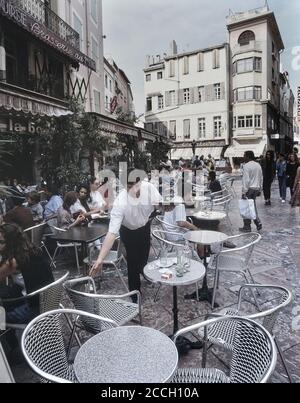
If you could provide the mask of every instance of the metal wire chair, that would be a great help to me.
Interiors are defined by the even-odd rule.
[[[212,303],[212,307],[214,307],[215,300],[216,296],[216,291],[219,284],[220,271],[233,272],[240,274],[245,278],[245,282],[255,284],[254,280],[249,267],[250,259],[253,252],[255,246],[262,238],[260,234],[256,233],[249,233],[235,236],[228,238],[228,242],[232,242],[236,245],[235,248],[229,249],[223,249],[219,252],[214,260],[215,272],[215,277],[214,282]],[[254,297],[257,302],[254,292],[253,294]],[[249,281],[248,276],[249,276],[251,281]]]
[[[20,298],[6,300],[2,300],[3,304],[7,305],[15,303],[20,303],[30,301],[32,298],[39,297],[39,314],[41,314],[51,310],[54,310],[59,308],[64,290],[63,285],[69,275],[69,271],[58,280],[39,290]],[[7,323],[5,327],[12,329],[24,329],[27,324],[11,324]]]
[[[217,369],[188,368],[178,369],[172,381],[174,383],[266,383],[276,367],[277,356],[275,344],[271,335],[263,326],[252,320],[235,316],[229,317],[224,316],[213,319],[207,320],[201,323],[179,330],[174,337],[174,342],[176,343],[177,338],[193,331],[197,331],[204,328],[205,335],[211,326],[224,325],[229,322],[234,323],[235,332],[234,335],[230,365],[229,375]]]
[[[279,344],[274,334],[274,328],[279,315],[284,308],[292,302],[292,295],[290,291],[282,286],[270,285],[247,284],[240,288],[236,310],[232,307],[221,311],[216,315],[233,316],[242,316],[254,320],[260,320],[265,328],[272,335],[286,372],[291,383],[294,383],[290,373]],[[206,365],[207,354],[209,347],[209,343],[220,346],[232,351],[235,334],[235,323],[230,321],[218,323],[210,327],[204,340],[202,364],[204,369]],[[269,292],[272,306],[258,311],[254,313],[247,313],[248,307],[244,309],[245,302],[250,302],[245,297],[246,291],[252,291]],[[215,314],[210,314],[207,318],[215,317]]]
[[[94,280],[92,278],[86,277],[87,278],[76,279],[65,282],[64,287],[68,295],[76,309],[110,319],[121,326],[129,322],[138,316],[139,316],[140,325],[142,323],[142,319],[141,296],[139,291],[135,291],[122,295],[102,295],[96,294],[96,288]],[[104,329],[98,327],[97,324],[88,320],[83,321],[75,321],[73,328],[75,333],[77,327],[82,327],[93,333],[97,333]],[[128,298],[135,295],[139,301],[136,303],[128,302]]]
[[[78,317],[97,322],[102,326],[104,324],[107,326],[118,326],[112,320],[88,313],[76,310],[66,309],[50,311],[39,316],[29,323],[22,335],[21,347],[24,356],[31,369],[40,377],[44,380],[56,383],[75,383],[76,379],[73,367],[68,360],[68,355],[65,347],[64,332],[64,328],[62,320],[68,317],[70,322],[74,318],[78,319]],[[73,335],[72,331],[70,343]]]

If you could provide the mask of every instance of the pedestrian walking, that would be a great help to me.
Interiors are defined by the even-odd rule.
[[[263,174],[263,190],[265,202],[266,207],[267,206],[271,206],[271,187],[273,182],[276,175],[276,164],[274,160],[274,155],[273,151],[267,151],[265,159],[262,159],[261,163]]]
[[[256,218],[254,222],[259,232],[262,228],[262,224],[259,218],[256,203],[256,199],[261,193],[263,182],[263,174],[262,169],[260,164],[255,161],[255,157],[253,151],[247,151],[244,155],[244,160],[245,162],[243,170],[243,180],[242,199],[250,199],[254,200],[255,209],[256,213]],[[240,228],[240,232],[244,232],[246,233],[251,232],[251,219],[244,219],[244,227]]]
[[[276,164],[277,178],[278,176],[279,186],[280,196],[282,203],[285,203],[286,201],[287,178],[286,172],[287,170],[287,163],[284,154],[280,153]]]

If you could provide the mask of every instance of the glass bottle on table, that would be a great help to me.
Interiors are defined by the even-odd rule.
[[[162,267],[166,267],[168,263],[168,252],[166,247],[163,247],[160,253],[160,266]]]
[[[186,243],[183,249],[183,256],[184,266],[186,270],[186,271],[190,271],[188,270],[191,266],[191,251],[188,243]]]

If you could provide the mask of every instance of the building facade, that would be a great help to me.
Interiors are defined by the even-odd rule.
[[[193,154],[192,142],[196,142],[196,154],[206,156],[210,154],[219,160],[225,146],[229,145],[230,122],[229,47],[226,43],[215,47],[178,54],[175,40],[171,45],[171,51],[169,55],[152,57],[147,55],[145,73],[145,96],[146,104],[145,125],[146,129],[159,135],[172,139],[174,146],[171,156],[173,160],[181,158],[191,158]]]
[[[130,114],[134,112],[134,107],[133,96],[131,88],[131,83],[126,75],[123,70],[119,68],[112,58],[107,58],[109,59],[104,58],[104,77],[105,99],[105,115],[112,117],[117,117],[117,113],[121,113]]]
[[[290,123],[286,123],[293,116],[289,106],[293,96],[290,90],[287,90],[285,77],[280,72],[280,56],[284,46],[274,13],[267,7],[268,6],[245,12],[233,14],[227,17],[227,25],[231,55],[232,95],[232,108],[233,120],[232,145],[224,155],[230,158],[241,158],[246,150],[253,150],[257,157],[264,154],[267,149],[272,149],[278,152],[288,152],[289,145],[292,141],[292,131],[290,131]],[[286,102],[286,95],[291,100]]]
[[[281,56],[284,46],[274,13],[267,6],[253,10],[229,15],[227,19],[228,43],[212,48],[177,54],[177,46],[173,41],[171,55],[153,57],[147,56],[145,69],[146,127],[156,133],[168,136],[174,141],[173,159],[192,157],[191,141],[196,141],[196,154],[206,156],[210,154],[217,158],[228,157],[231,161],[242,158],[246,150],[253,150],[257,158],[270,148],[278,152],[290,152],[293,142],[293,110],[294,96],[289,85],[287,72],[281,74]]]
[[[17,139],[22,142],[26,151],[19,155],[17,144],[15,148],[15,154],[9,157],[8,175],[30,180],[38,178],[37,163],[41,156],[38,147],[37,136],[39,132],[35,117],[42,116],[62,116],[71,113],[69,109],[69,100],[74,94],[72,83],[72,72],[83,70],[96,73],[97,63],[84,52],[79,33],[61,17],[61,7],[69,2],[58,1],[24,0],[2,0],[0,5],[0,143],[17,143]]]

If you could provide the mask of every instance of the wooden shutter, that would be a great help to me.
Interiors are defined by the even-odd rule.
[[[200,102],[199,95],[199,87],[195,87],[193,90],[194,96],[194,103],[198,103]]]
[[[194,104],[195,103],[194,98],[194,87],[190,87],[192,88],[189,88],[190,96],[190,104]]]
[[[210,102],[208,101],[213,101],[214,99],[214,85],[209,85],[205,86],[205,101]]]
[[[198,55],[198,69],[199,73],[200,71],[204,71],[204,53],[202,52],[201,51]]]
[[[223,100],[225,100],[225,83],[223,83],[225,82],[221,83],[221,95],[220,99]]]
[[[179,105],[183,105],[184,103],[184,90],[182,89],[181,88],[178,92],[178,103]]]
[[[165,107],[169,107],[171,104],[171,98],[170,93],[171,92],[167,91],[165,93]]]

